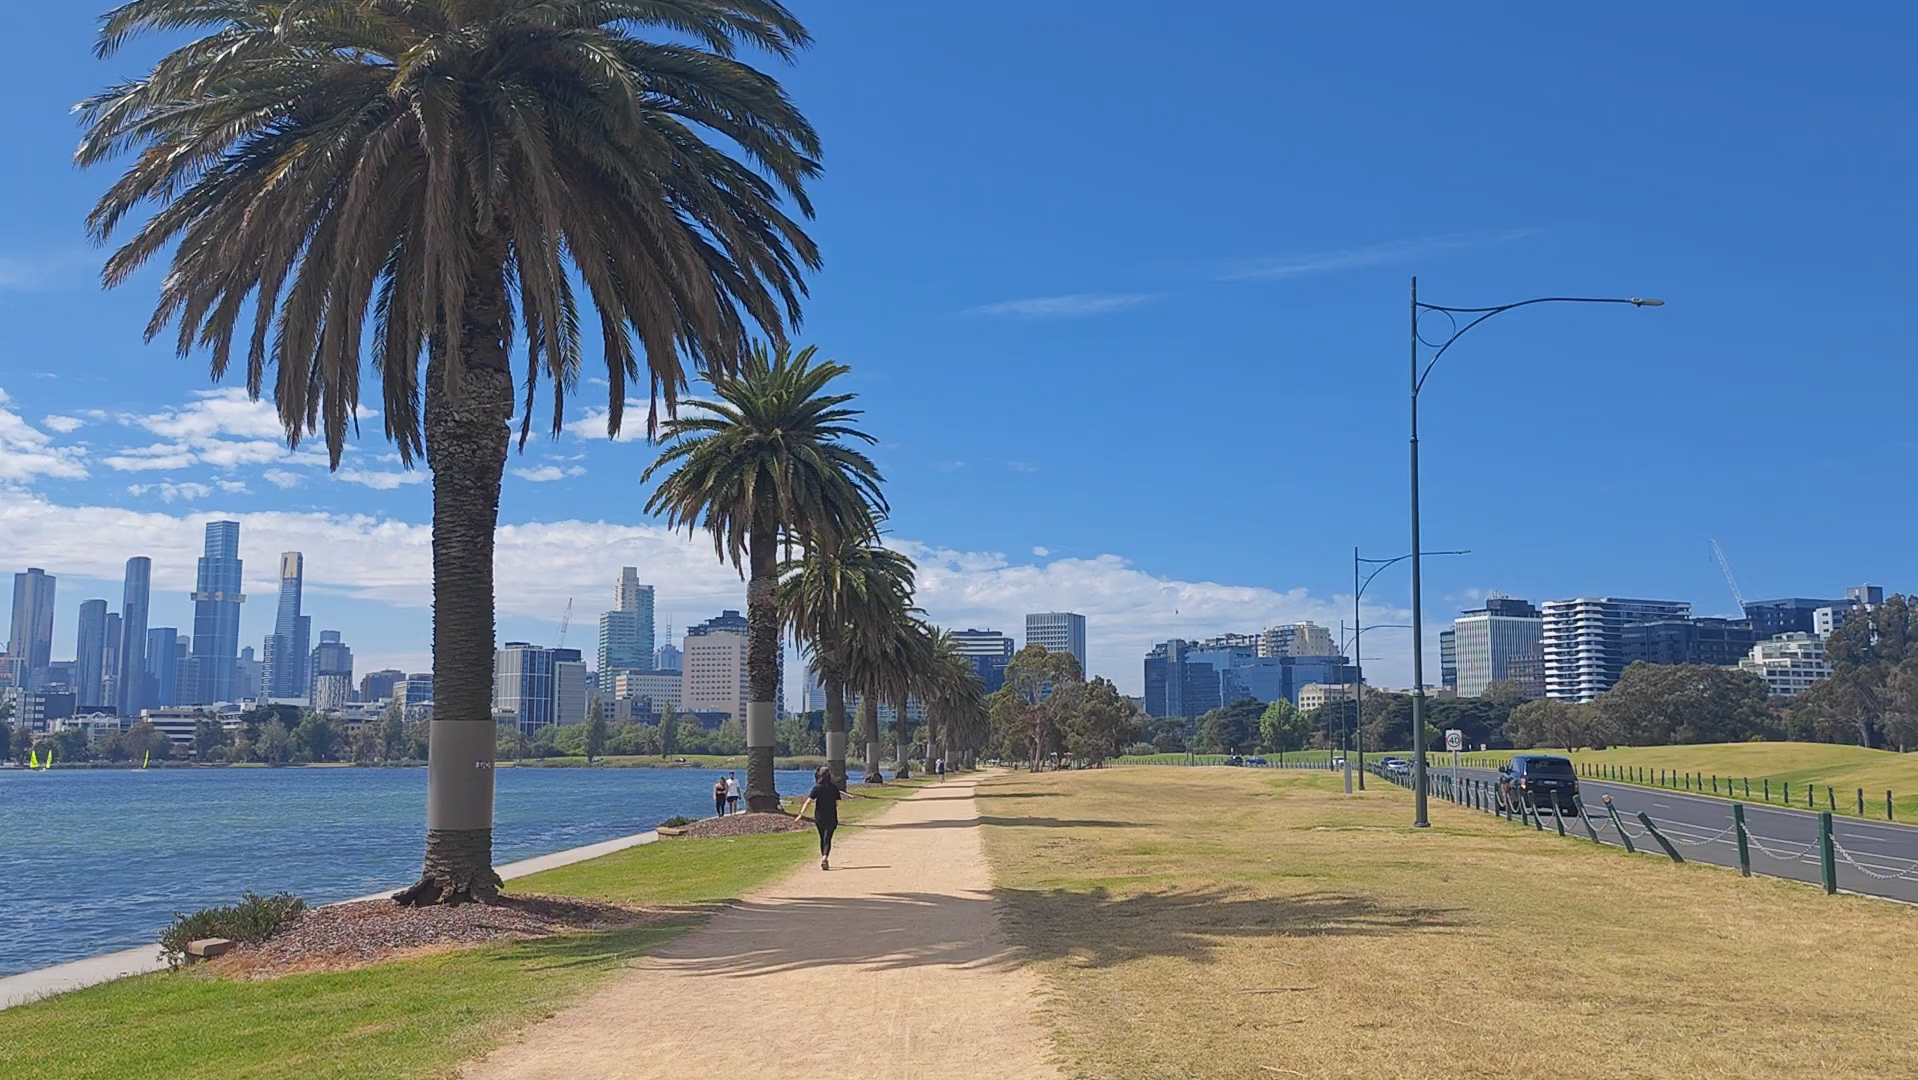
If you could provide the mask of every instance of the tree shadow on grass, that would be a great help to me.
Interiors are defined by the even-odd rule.
[[[1460,926],[1449,910],[1436,907],[1386,904],[1358,894],[1322,892],[1279,898],[1250,897],[1213,890],[1154,892],[1116,898],[1101,888],[1088,891],[999,889],[996,894],[1006,913],[1007,924],[1023,955],[1034,960],[1068,959],[1086,967],[1106,967],[1154,955],[1209,962],[1220,944],[1228,939],[1392,936]]]
[[[1013,827],[1083,828],[1139,828],[1138,823],[1096,819],[1063,819],[1047,817],[1016,817],[982,816],[977,818],[959,818],[885,824],[866,826],[875,829],[968,829],[980,824]]]

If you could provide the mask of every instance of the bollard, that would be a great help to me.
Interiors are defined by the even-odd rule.
[[[1886,795],[1886,809],[1887,821],[1893,821],[1893,804],[1892,791],[1887,788]]]
[[[1562,816],[1558,809],[1556,796],[1554,796],[1550,802],[1551,810],[1554,816],[1556,828],[1559,836],[1563,838],[1566,834]]]
[[[1718,779],[1715,773],[1711,775],[1711,791],[1715,796],[1718,792]]]
[[[1857,810],[1858,816],[1863,817],[1865,812],[1864,807],[1864,801],[1863,788],[1857,789]]]
[[[1832,832],[1832,815],[1829,811],[1820,813],[1819,829],[1821,833],[1819,837],[1823,883],[1826,892],[1831,895],[1837,891],[1835,854]]]
[[[1582,800],[1582,796],[1574,794],[1574,806],[1580,821],[1585,828],[1590,838],[1595,844],[1601,842],[1589,818]]]
[[[1750,778],[1746,777],[1743,780],[1743,793],[1745,798],[1749,799],[1750,794],[1749,779]]]
[[[1654,823],[1647,813],[1640,811],[1637,816],[1648,832],[1660,845],[1675,863],[1684,863],[1683,859],[1674,845],[1658,831]]]
[[[1635,848],[1630,837],[1623,828],[1622,822],[1610,796],[1604,796],[1603,801],[1609,817],[1623,845],[1629,854],[1635,853]]]
[[[1747,877],[1751,876],[1748,837],[1743,803],[1734,803],[1733,809],[1739,868],[1743,876]]]
[[[1766,802],[1769,803],[1770,799],[1769,784],[1769,777],[1763,779],[1763,795]]]
[[[1783,785],[1783,790],[1782,801],[1789,805],[1791,801],[1789,781],[1782,781]]]
[[[1831,786],[1827,785],[1828,805],[1828,810],[1835,813],[1835,795]]]

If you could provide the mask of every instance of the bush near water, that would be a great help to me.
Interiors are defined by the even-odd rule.
[[[308,905],[298,896],[284,891],[267,898],[247,890],[236,905],[211,907],[189,914],[176,914],[174,921],[160,935],[159,944],[170,968],[177,970],[184,961],[187,947],[192,941],[208,938],[222,938],[252,944],[260,943],[288,925],[306,911]]]

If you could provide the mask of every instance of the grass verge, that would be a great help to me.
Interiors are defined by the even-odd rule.
[[[1834,744],[1791,742],[1746,742],[1735,743],[1613,748],[1567,752],[1555,750],[1503,751],[1467,755],[1470,762],[1491,767],[1517,753],[1533,752],[1563,754],[1583,766],[1635,770],[1629,774],[1607,774],[1594,778],[1630,783],[1641,769],[1652,787],[1662,770],[1669,788],[1763,804],[1767,779],[1772,805],[1784,805],[1785,783],[1790,785],[1793,806],[1805,810],[1808,790],[1815,795],[1815,810],[1835,809],[1841,815],[1858,817],[1858,792],[1863,789],[1864,817],[1884,820],[1886,791],[1893,792],[1896,820],[1918,823],[1918,754]],[[1689,774],[1701,781],[1687,789],[1677,777]],[[1748,781],[1752,792],[1748,800],[1743,792]],[[1713,778],[1720,782],[1715,793]]]
[[[1431,830],[1411,830],[1409,794],[1391,786],[1347,798],[1332,774],[1228,770],[1114,769],[997,777],[980,786],[983,814],[1008,823],[986,827],[986,846],[1013,939],[1037,964],[1054,991],[1045,1013],[1073,1077],[1536,1077],[1580,1069],[1624,1077],[1892,1075],[1918,1056],[1918,910],[1859,897],[1827,897],[1811,887],[1690,864],[1680,866],[1527,830],[1435,801]]]
[[[196,971],[131,978],[0,1011],[0,1077],[69,1080],[194,1077],[198,1080],[245,1077],[249,1080],[440,1077],[606,980],[623,965],[696,924],[714,905],[743,896],[803,863],[816,849],[810,833],[654,843],[516,880],[510,890],[568,895],[662,909],[663,923],[619,932],[567,935],[397,959],[346,972],[292,975],[269,981],[239,982]],[[846,803],[844,819],[856,824],[924,784],[918,780],[859,789],[872,798]]]

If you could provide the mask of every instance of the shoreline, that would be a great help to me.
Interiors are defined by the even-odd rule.
[[[0,1010],[129,976],[166,970],[157,943],[126,949],[7,976],[0,977]],[[660,838],[656,829],[512,862],[495,868],[503,880],[511,880],[654,842]],[[386,898],[404,885],[387,890],[320,906],[324,907]]]

